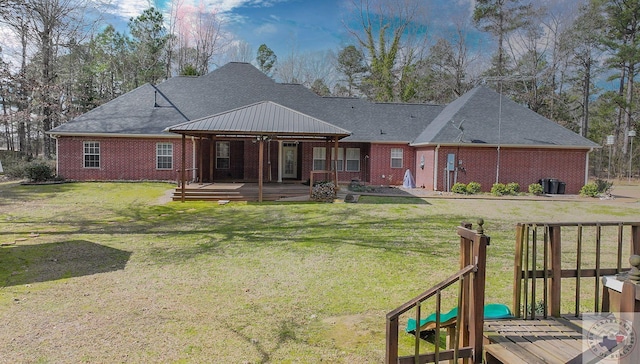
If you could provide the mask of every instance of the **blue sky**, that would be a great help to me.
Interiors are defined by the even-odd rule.
[[[285,57],[294,50],[299,53],[303,52],[325,50],[336,50],[348,44],[352,44],[353,40],[346,30],[343,22],[347,17],[351,0],[202,0],[208,8],[218,10],[225,22],[224,28],[238,39],[249,43],[255,53],[260,45],[264,43],[272,49],[280,58]],[[468,18],[475,0],[417,0],[426,2],[432,23],[429,28],[441,30],[451,25],[454,19],[461,16]],[[114,0],[111,21],[117,27],[125,27],[129,18],[139,15],[150,3],[146,0]],[[166,9],[170,0],[153,0],[152,4],[161,9]],[[180,0],[187,4],[198,4],[201,0]]]

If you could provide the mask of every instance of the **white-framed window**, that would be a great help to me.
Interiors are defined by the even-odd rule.
[[[156,143],[156,169],[173,169],[173,143]]]
[[[83,142],[83,164],[84,168],[100,168],[100,142],[91,141]]]
[[[216,144],[216,169],[230,169],[230,142],[226,141],[217,141]]]
[[[403,166],[403,149],[401,148],[391,148],[391,168],[402,168]]]
[[[361,171],[360,170],[360,149],[358,148],[346,148],[346,171],[355,172]]]
[[[324,147],[314,147],[313,150],[313,170],[325,170],[326,160],[326,148]]]

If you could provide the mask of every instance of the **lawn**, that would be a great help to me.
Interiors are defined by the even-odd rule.
[[[357,204],[333,203],[230,203],[180,202],[158,203],[171,185],[159,183],[76,183],[42,186],[24,186],[4,182],[0,184],[0,244],[12,244],[0,247],[0,362],[71,363],[85,362],[230,363],[376,363],[384,358],[385,313],[458,270],[458,243],[454,228],[461,222],[485,218],[485,232],[490,236],[487,301],[511,304],[514,224],[519,221],[638,220],[640,203],[618,204],[594,199],[553,201],[386,198],[362,196]],[[410,336],[401,333],[402,344],[410,347]]]

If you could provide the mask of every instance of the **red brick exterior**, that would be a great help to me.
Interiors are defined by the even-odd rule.
[[[431,190],[447,191],[447,175],[445,171],[448,154],[454,154],[458,173],[450,172],[449,186],[456,181],[466,183],[474,181],[480,183],[483,191],[489,191],[496,179],[497,148],[493,147],[429,147],[414,148],[404,144],[339,143],[339,148],[360,148],[360,170],[356,172],[338,171],[339,182],[346,183],[356,180],[375,185],[402,185],[405,171],[409,169],[416,180],[416,186]],[[176,170],[181,168],[181,138],[69,137],[58,137],[58,173],[65,178],[75,180],[168,180],[175,181],[178,177]],[[587,150],[506,148],[500,150],[499,181],[503,183],[517,182],[524,192],[530,184],[544,178],[556,178],[566,183],[566,194],[577,194],[585,182],[585,169]],[[258,181],[259,143],[247,140],[243,141],[230,141],[230,169],[215,169],[215,147],[213,148],[214,168],[214,181],[242,180],[247,181]],[[186,168],[197,168],[205,182],[210,180],[211,141],[205,138],[196,144],[196,164],[191,160],[194,153],[191,138],[186,138]],[[297,180],[308,181],[313,165],[313,147],[334,148],[334,142],[299,142],[298,150]],[[279,144],[276,140],[264,143],[264,182],[278,181]],[[171,143],[173,147],[173,168],[168,170],[156,169],[156,143]],[[84,168],[83,157],[83,142],[100,142],[100,168]],[[401,148],[403,152],[402,168],[391,168],[391,148]],[[193,179],[190,171],[188,179]]]
[[[504,183],[516,182],[520,185],[521,191],[527,191],[528,185],[539,181],[544,178],[555,178],[566,183],[565,194],[577,194],[584,183],[588,150],[547,149],[535,148],[509,148],[501,147],[500,152],[499,182]],[[449,184],[453,185],[455,180],[462,183],[477,182],[481,184],[483,192],[489,191],[496,181],[497,161],[498,152],[496,147],[440,147],[437,152],[437,161],[435,160],[436,152],[435,147],[418,148],[416,152],[418,164],[422,155],[425,156],[425,170],[420,169],[416,178],[416,184],[430,190],[446,191],[446,176],[447,154],[454,154],[458,168],[457,177],[455,172],[450,172]],[[434,186],[434,172],[437,173]]]
[[[75,180],[151,180],[176,181],[178,175],[176,171],[181,168],[182,147],[180,138],[124,138],[102,137],[59,137],[57,141],[58,145],[58,174],[66,179]],[[156,168],[156,143],[173,143],[173,168],[168,170]],[[100,168],[84,168],[83,149],[84,142],[100,142]],[[192,148],[190,137],[186,142],[186,160],[187,168],[192,168]]]

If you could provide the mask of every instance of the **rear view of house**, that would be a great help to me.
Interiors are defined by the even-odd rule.
[[[186,170],[190,179],[206,182],[240,181],[255,182],[262,176],[266,182],[308,181],[313,171],[332,170],[341,182],[357,181],[375,185],[401,185],[407,168],[415,178],[417,186],[432,190],[448,191],[454,182],[480,182],[486,191],[497,181],[505,183],[516,182],[524,186],[545,178],[556,178],[566,183],[566,193],[577,193],[586,182],[589,151],[599,146],[485,87],[477,87],[448,105],[377,103],[355,98],[319,97],[301,85],[277,83],[248,63],[230,63],[206,75],[198,77],[175,77],[156,85],[146,84],[50,131],[57,140],[58,173],[65,178],[75,180],[177,180],[179,170]]]

